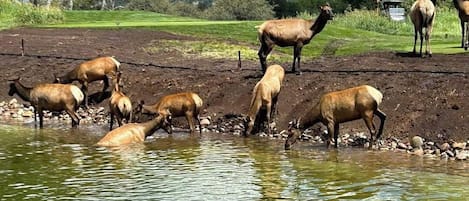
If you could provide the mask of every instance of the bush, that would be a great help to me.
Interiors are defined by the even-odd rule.
[[[24,25],[41,24],[52,24],[61,22],[65,19],[64,18],[63,12],[59,9],[54,7],[49,8],[32,6],[31,4],[26,4],[19,9],[17,10],[14,21],[16,23]]]
[[[38,7],[28,3],[19,3],[15,1],[7,0],[0,0],[0,23],[4,23],[8,26],[20,25],[24,25],[54,23],[58,23],[64,21],[64,15],[62,11],[58,8],[52,7],[48,9],[44,7]]]
[[[249,1],[241,0],[215,0],[210,8],[207,9],[205,14],[208,19],[217,20],[255,20],[268,19],[273,18],[274,15],[273,6],[269,4],[267,0],[253,0]]]

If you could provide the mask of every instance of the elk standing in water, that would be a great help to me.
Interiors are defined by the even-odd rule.
[[[373,121],[374,113],[380,118],[380,126],[375,140],[379,139],[383,131],[384,124],[386,117],[385,113],[381,112],[378,107],[382,101],[383,96],[381,92],[371,86],[365,85],[347,89],[341,91],[331,92],[323,95],[318,103],[297,120],[294,120],[289,129],[289,134],[285,144],[285,149],[289,149],[297,140],[303,131],[317,123],[320,122],[327,126],[329,139],[325,142],[329,148],[333,136],[335,141],[335,147],[337,148],[338,144],[339,124],[350,121],[360,119],[364,120],[371,134],[370,143],[374,143],[373,136],[377,133]]]
[[[9,80],[13,82],[10,85],[9,95],[12,96],[16,93],[25,101],[29,101],[34,108],[34,119],[36,123],[37,114],[39,114],[40,124],[40,128],[43,128],[43,110],[57,111],[61,111],[65,110],[69,114],[72,119],[72,127],[78,127],[80,120],[75,113],[79,106],[83,102],[84,96],[82,92],[77,86],[68,84],[39,84],[33,88],[29,87],[26,87],[19,82],[20,78]]]
[[[152,114],[159,113],[172,116],[173,117],[178,117],[185,116],[189,124],[191,133],[193,133],[195,130],[193,119],[195,117],[198,122],[200,134],[202,132],[202,128],[200,123],[200,119],[199,115],[203,105],[203,101],[196,93],[188,92],[178,93],[165,96],[160,99],[156,104],[150,105],[144,105],[143,100],[135,109],[134,115],[137,120],[141,119],[143,114]],[[168,133],[172,133],[172,129],[170,128]],[[171,126],[172,124],[171,120],[170,122]]]
[[[123,123],[124,118],[127,124],[128,123],[132,121],[132,104],[130,98],[124,94],[121,90],[120,84],[121,72],[118,72],[115,78],[113,78],[114,86],[111,97],[109,101],[110,115],[110,130],[112,130],[114,119],[115,117],[119,126],[120,127]]]
[[[244,119],[244,123],[245,127],[244,134],[246,136],[252,133],[254,127],[260,116],[262,110],[266,110],[266,119],[268,126],[268,134],[271,134],[270,123],[271,118],[275,120],[275,115],[277,112],[277,102],[284,76],[284,69],[279,65],[273,65],[268,67],[266,72],[261,80],[255,86],[252,93],[252,97],[248,114]],[[265,121],[262,118],[261,121]]]
[[[166,130],[170,127],[168,119],[171,117],[160,114],[157,114],[153,119],[147,122],[143,123],[130,123],[126,124],[107,133],[96,145],[103,146],[118,146],[127,144],[143,142],[147,137],[151,135],[160,128]]]
[[[314,20],[292,19],[268,20],[258,27],[258,38],[261,44],[258,54],[263,72],[265,72],[267,67],[266,60],[267,57],[270,53],[275,45],[282,47],[293,46],[294,52],[293,56],[294,56],[292,67],[292,72],[296,72],[296,62],[298,66],[298,74],[301,74],[300,64],[301,52],[303,46],[309,43],[314,36],[321,32],[327,23],[328,20],[332,20],[334,15],[333,14],[332,9],[328,4],[320,7],[320,14],[314,22]]]

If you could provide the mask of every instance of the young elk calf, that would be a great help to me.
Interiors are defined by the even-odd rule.
[[[24,101],[29,101],[34,108],[34,119],[36,123],[37,114],[39,113],[40,124],[40,128],[43,128],[43,110],[57,111],[61,111],[65,110],[69,114],[72,119],[72,127],[78,127],[80,119],[78,117],[75,113],[79,106],[82,102],[84,98],[82,91],[74,85],[64,84],[39,84],[33,88],[29,87],[26,87],[19,82],[20,78],[15,79],[13,80],[9,80],[14,82],[10,84],[9,96],[13,96],[16,92]]]
[[[55,76],[54,83],[59,83],[66,84],[71,83],[74,81],[79,81],[82,86],[82,90],[84,94],[85,98],[85,106],[88,107],[88,83],[99,80],[103,80],[104,84],[100,99],[102,100],[105,91],[109,86],[108,76],[113,77],[119,69],[120,63],[115,58],[111,57],[101,57],[85,62],[81,64],[65,75],[60,77]]]
[[[244,134],[246,136],[251,133],[256,122],[256,118],[260,115],[260,111],[265,108],[266,112],[266,120],[269,125],[271,118],[275,120],[275,115],[277,111],[277,102],[284,76],[284,69],[279,65],[273,65],[268,67],[263,77],[256,85],[253,90],[252,97],[248,114],[244,119],[244,123],[245,127]],[[270,126],[268,125],[268,133],[271,134]]]
[[[432,53],[430,45],[430,36],[432,32],[432,28],[435,17],[435,8],[431,0],[417,0],[412,6],[409,14],[412,21],[414,25],[414,44],[413,53],[416,54],[416,47],[417,35],[420,34],[420,56],[422,56],[423,58],[422,51],[423,39],[424,37],[422,32],[425,27],[425,37],[426,49],[425,53],[431,57]]]
[[[289,130],[289,134],[285,144],[285,149],[289,149],[293,145],[304,130],[319,122],[321,122],[327,126],[329,138],[326,143],[329,149],[333,135],[335,140],[336,149],[338,145],[339,125],[341,123],[363,118],[371,134],[370,141],[373,144],[373,136],[375,135],[376,131],[373,121],[373,115],[375,114],[381,119],[379,130],[376,139],[379,139],[382,133],[386,117],[385,113],[381,112],[378,107],[382,101],[383,96],[381,92],[371,86],[365,85],[356,87],[347,89],[340,91],[328,93],[322,96],[318,104],[317,104],[297,120],[294,121]]]
[[[114,86],[111,97],[109,101],[110,115],[110,130],[112,130],[114,119],[115,117],[119,126],[120,127],[123,123],[123,119],[125,119],[126,123],[130,123],[132,120],[132,104],[130,98],[123,93],[120,89],[120,84],[121,72],[118,72],[115,78],[113,78]]]
[[[143,114],[150,114],[159,113],[176,117],[185,116],[189,124],[191,133],[195,132],[195,128],[193,120],[194,116],[197,119],[200,133],[202,132],[202,128],[200,122],[200,118],[199,116],[203,103],[202,99],[195,93],[190,92],[181,93],[173,94],[165,96],[159,100],[156,104],[150,105],[144,105],[143,101],[137,106],[134,113],[137,120],[141,121]],[[172,134],[172,130],[170,128],[168,133]],[[170,125],[172,125],[171,118],[170,119]]]
[[[127,144],[143,142],[146,138],[151,135],[160,128],[166,130],[170,127],[169,122],[169,117],[162,114],[157,114],[154,119],[144,123],[130,123],[115,129],[107,133],[96,145],[103,146],[118,146]]]

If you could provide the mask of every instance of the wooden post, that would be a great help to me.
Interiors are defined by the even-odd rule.
[[[241,69],[242,68],[241,61],[241,53],[242,52],[238,51],[238,69]]]
[[[21,42],[21,55],[24,56],[24,40],[22,37]]]

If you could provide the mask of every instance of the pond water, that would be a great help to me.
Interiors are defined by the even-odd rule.
[[[283,150],[283,141],[255,137],[245,138],[228,134],[215,134],[207,133],[191,135],[187,133],[177,133],[170,135],[159,132],[142,144],[116,148],[101,148],[94,145],[106,131],[106,127],[81,127],[77,129],[54,127],[40,130],[30,126],[0,125],[0,200],[264,200],[280,199],[295,200],[339,200],[343,199],[366,200],[459,200],[469,198],[469,177],[468,162],[438,160],[389,151],[370,151],[358,148],[343,148],[327,150],[324,146],[305,143],[296,144],[292,150],[287,151]]]

